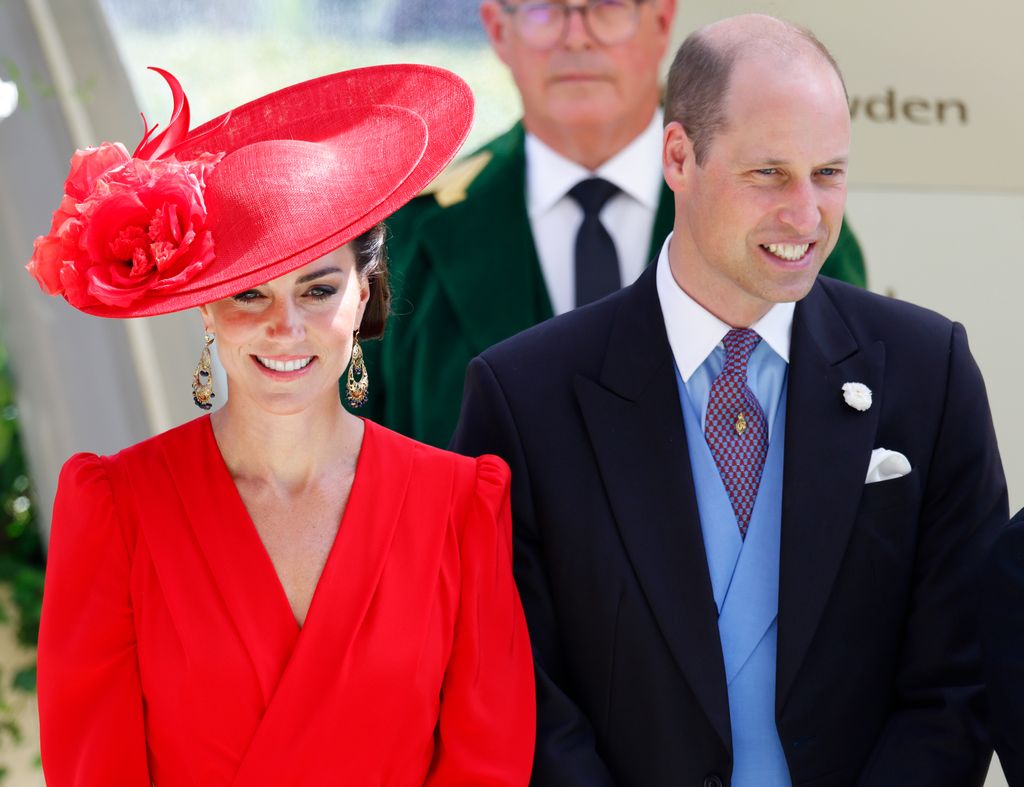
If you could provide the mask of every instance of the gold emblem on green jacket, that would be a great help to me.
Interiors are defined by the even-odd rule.
[[[429,195],[433,194],[440,207],[444,208],[458,203],[466,199],[469,186],[490,162],[493,156],[491,152],[485,150],[469,157],[458,161],[448,167],[420,192],[419,196]]]

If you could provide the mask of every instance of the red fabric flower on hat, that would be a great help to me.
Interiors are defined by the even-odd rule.
[[[49,233],[36,239],[32,258],[26,267],[47,294],[62,295],[77,308],[100,304],[126,308],[148,293],[180,287],[215,259],[213,236],[207,227],[207,212],[204,196],[206,181],[223,154],[203,154],[194,160],[178,161],[172,154],[173,144],[187,138],[188,104],[176,80],[161,70],[171,87],[175,105],[169,129],[151,141],[149,127],[133,158],[122,144],[105,142],[98,147],[79,150],[73,155],[60,206],[54,214]]]

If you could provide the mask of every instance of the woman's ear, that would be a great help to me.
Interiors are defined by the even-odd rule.
[[[370,295],[370,284],[367,276],[360,273],[358,277],[360,291],[359,296],[359,303],[356,314],[354,330],[359,330]]]
[[[214,332],[212,315],[207,304],[199,305],[198,309],[204,326],[204,332],[209,334]]]

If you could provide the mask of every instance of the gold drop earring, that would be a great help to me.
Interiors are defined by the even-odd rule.
[[[204,410],[210,410],[213,406],[211,400],[215,395],[213,390],[212,363],[210,348],[215,339],[215,335],[207,332],[203,334],[205,343],[196,367],[193,373],[192,384],[193,399],[196,406]]]
[[[346,381],[346,399],[351,406],[357,408],[362,406],[367,402],[369,380],[362,350],[358,340],[359,330],[354,332],[352,353]]]

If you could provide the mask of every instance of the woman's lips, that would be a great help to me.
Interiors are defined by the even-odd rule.
[[[297,376],[306,372],[312,363],[316,360],[316,356],[270,356],[252,355],[253,360],[260,369],[266,373],[276,377],[289,376]]]

